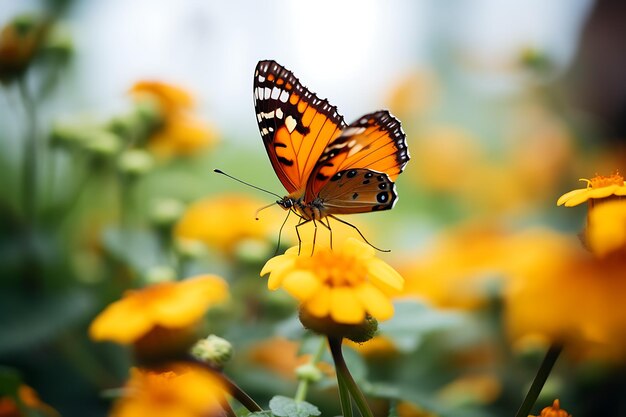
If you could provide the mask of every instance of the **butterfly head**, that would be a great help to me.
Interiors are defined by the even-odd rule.
[[[281,199],[276,201],[276,205],[277,204],[281,207],[286,210],[291,210],[296,204],[296,199],[292,197],[288,196],[286,196]]]

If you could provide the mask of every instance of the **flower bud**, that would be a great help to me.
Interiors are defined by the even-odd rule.
[[[191,353],[195,358],[208,364],[215,368],[220,369],[232,358],[233,350],[231,343],[227,340],[214,335],[209,335],[207,338],[199,340],[191,349]]]
[[[120,170],[125,173],[131,175],[141,175],[147,173],[153,168],[154,160],[152,156],[146,151],[138,149],[132,149],[126,151],[121,154],[118,163]]]
[[[172,268],[168,266],[160,265],[162,266],[156,266],[149,269],[145,277],[145,281],[149,284],[154,284],[164,282],[174,281],[176,278],[176,271]]]
[[[311,363],[307,363],[296,368],[296,374],[299,380],[304,380],[312,382],[316,382],[320,380],[324,376],[318,367]]]
[[[185,209],[185,205],[181,201],[170,198],[163,198],[155,201],[152,203],[150,211],[150,220],[157,226],[162,226],[167,227],[173,225],[182,215]]]
[[[362,343],[371,339],[375,334],[378,328],[378,321],[368,314],[361,323],[355,324],[351,324],[337,323],[329,317],[318,318],[312,315],[305,309],[300,309],[299,316],[300,320],[304,327],[309,329],[317,333],[331,337],[345,338],[357,343]]]

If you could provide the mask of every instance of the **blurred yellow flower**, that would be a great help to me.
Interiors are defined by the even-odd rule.
[[[488,404],[497,400],[502,390],[502,385],[496,376],[488,374],[478,374],[459,378],[448,384],[439,392],[439,397],[443,403],[450,404]]]
[[[564,410],[560,408],[560,404],[558,399],[555,399],[551,407],[545,407],[541,412],[540,416],[528,416],[531,417],[571,417],[571,414]]]
[[[300,257],[297,246],[289,249],[282,255],[270,259],[262,269],[260,276],[269,274],[268,289],[275,290],[281,287],[301,302],[301,308],[313,316],[319,318],[331,318],[335,323],[346,324],[357,324],[363,322],[368,314],[378,320],[386,320],[393,316],[393,306],[389,297],[401,291],[403,286],[404,280],[396,271],[383,261],[375,257],[374,248],[351,237],[333,251],[321,245],[315,245],[315,252],[312,256],[312,244],[303,244]]]
[[[403,120],[411,120],[422,115],[427,110],[433,107],[438,98],[438,86],[435,74],[421,70],[415,70],[399,79],[391,89],[387,100],[390,111]]]
[[[615,254],[626,259],[626,200],[613,200],[591,208],[588,213],[587,226],[585,233],[587,247],[595,254],[601,257],[604,257],[610,254]]]
[[[377,335],[365,343],[357,343],[349,340],[345,343],[352,347],[364,357],[374,359],[385,359],[398,353],[398,349],[392,340],[382,335]]]
[[[462,226],[451,230],[432,244],[427,251],[419,255],[413,254],[405,257],[410,260],[397,268],[406,280],[402,296],[423,298],[438,307],[451,308],[474,309],[483,307],[490,299],[497,295],[495,291],[507,277],[507,273],[519,263],[524,261],[533,251],[535,241],[543,239],[544,235],[542,231],[535,230],[514,234],[490,225],[475,224]]]
[[[556,234],[553,238],[546,237],[535,242],[535,248],[526,263],[513,271],[505,292],[505,320],[509,335],[515,343],[523,344],[527,339],[544,340],[550,343],[563,343],[572,356],[580,358],[596,358],[607,360],[624,361],[626,357],[626,310],[614,307],[623,304],[623,296],[626,292],[626,282],[623,278],[626,265],[622,257],[597,258],[581,248],[575,238],[564,239]]]
[[[235,253],[239,245],[247,241],[256,241],[264,243],[269,239],[276,239],[281,222],[281,217],[267,209],[259,220],[255,220],[255,212],[260,207],[266,205],[266,202],[254,199],[244,194],[236,194],[232,193],[206,198],[196,202],[190,205],[176,226],[174,233],[178,239],[200,241],[209,246],[223,250],[227,254]]]
[[[152,285],[139,290],[132,290],[127,292],[122,299],[111,304],[95,318],[89,329],[89,334],[93,340],[102,341],[106,340],[124,344],[135,343],[155,329],[184,329],[195,325],[203,316],[208,308],[227,299],[228,295],[228,288],[226,282],[217,276],[209,275],[203,275],[177,282],[165,282]]]
[[[19,402],[30,411],[28,413],[24,413],[22,409],[18,405],[15,398],[7,396],[3,397],[0,397],[0,417],[24,417],[29,416],[35,412],[37,416],[55,417],[59,416],[58,412],[47,404],[41,401],[35,390],[28,386],[21,384],[17,390],[17,397]]]
[[[437,417],[437,414],[432,413],[427,411],[421,407],[409,402],[401,401],[397,404],[396,409],[397,415],[400,417]]]
[[[194,99],[190,93],[176,86],[156,81],[142,81],[135,84],[130,91],[133,96],[139,98],[148,97],[156,101],[162,111],[163,123],[151,136],[148,141],[148,146],[155,154],[165,157],[180,155],[190,155],[215,143],[217,139],[217,133],[208,125],[190,113],[195,105]]]
[[[608,176],[602,176],[598,175],[589,180],[587,179],[580,179],[587,182],[587,187],[582,189],[577,189],[569,192],[561,196],[557,201],[557,205],[564,205],[570,207],[578,205],[589,200],[593,205],[593,200],[598,199],[604,199],[613,196],[621,197],[626,195],[626,183],[623,177],[618,173]]]
[[[160,372],[143,370],[133,367],[130,372],[130,377],[123,391],[122,397],[115,402],[111,413],[111,417],[208,417],[222,415],[221,399],[224,395],[225,390],[220,381],[210,373],[202,368],[180,365],[175,365],[169,370]]]

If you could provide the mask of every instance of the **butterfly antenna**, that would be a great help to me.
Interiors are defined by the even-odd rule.
[[[271,207],[276,204],[278,204],[275,202],[268,205],[262,207],[256,210],[255,215],[255,220],[259,220],[259,218],[258,213],[263,210],[267,208]]]
[[[339,222],[349,226],[356,230],[361,237],[368,245],[377,250],[381,252],[385,252],[386,253],[391,252],[391,250],[385,249],[381,249],[375,246],[367,240],[360,230],[354,225],[341,219],[336,217],[332,215],[327,216],[330,217]]]
[[[218,169],[214,169],[214,172],[221,174],[230,178],[236,181],[253,188],[278,197],[280,199],[283,197],[279,195],[272,192],[246,182],[232,176]]]

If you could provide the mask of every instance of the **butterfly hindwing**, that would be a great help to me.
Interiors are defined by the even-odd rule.
[[[383,110],[365,115],[346,127],[341,135],[328,144],[321,155],[307,183],[305,199],[309,201],[316,197],[330,180],[338,173],[345,170],[362,168],[385,173],[392,182],[403,169],[410,157],[406,142],[406,138],[399,121],[387,111]]]
[[[327,100],[322,100],[303,86],[297,78],[289,71],[274,61],[260,61],[256,68],[254,80],[254,100],[258,126],[267,152],[273,167],[281,182],[289,193],[304,193],[307,181],[318,160],[329,143],[340,135],[346,126],[343,118]]]
[[[349,214],[392,209],[397,199],[395,185],[387,174],[367,169],[350,169],[336,172],[321,189],[319,195],[325,207],[330,214]]]

